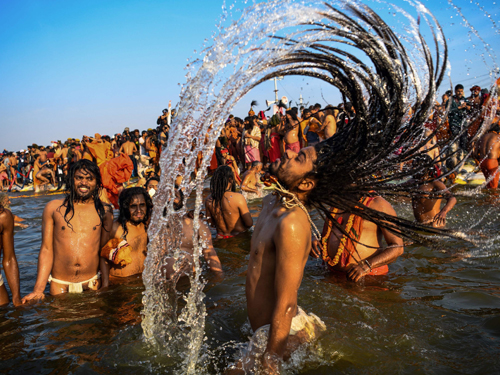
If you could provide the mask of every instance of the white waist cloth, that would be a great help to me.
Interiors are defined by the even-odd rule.
[[[101,274],[99,271],[95,276],[87,280],[79,282],[69,282],[53,278],[50,274],[48,281],[51,282],[53,281],[59,284],[65,285],[69,285],[68,292],[71,293],[82,293],[83,291],[83,284],[87,284],[88,282],[88,287],[91,288],[96,286],[100,278]]]
[[[316,315],[312,313],[308,314],[299,306],[297,314],[292,320],[291,327],[289,333],[291,336],[296,335],[299,331],[304,331],[309,337],[308,342],[316,338],[316,331],[322,331],[326,330],[326,326],[322,320]],[[260,353],[263,353],[266,349],[269,336],[270,324],[262,326],[256,330],[250,340],[249,351]]]

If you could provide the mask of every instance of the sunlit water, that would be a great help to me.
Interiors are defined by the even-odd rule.
[[[222,293],[231,304],[231,309],[241,321],[225,314],[220,324],[212,324],[213,311],[220,312],[223,301],[215,307],[210,302],[219,294],[205,288],[199,268],[191,277],[191,287],[187,295],[175,295],[173,284],[165,280],[161,271],[166,258],[173,257],[181,263],[182,255],[179,251],[180,218],[183,212],[173,212],[172,204],[174,181],[177,175],[184,175],[182,187],[188,196],[195,190],[195,218],[201,208],[204,172],[211,159],[216,138],[235,103],[259,83],[278,75],[300,74],[321,79],[343,90],[349,90],[358,117],[366,121],[372,149],[386,150],[395,137],[412,135],[401,146],[417,147],[415,141],[422,141],[423,127],[408,127],[406,114],[413,104],[418,109],[415,118],[425,118],[430,115],[438,85],[449,72],[445,54],[445,38],[436,20],[421,3],[409,1],[397,7],[379,0],[370,2],[383,19],[388,19],[387,27],[357,1],[332,1],[328,3],[350,16],[335,12],[322,1],[302,1],[282,0],[250,5],[241,12],[232,7],[226,8],[217,32],[200,53],[190,60],[187,67],[186,82],[182,87],[177,116],[172,125],[169,146],[163,153],[161,163],[163,173],[160,188],[154,199],[156,207],[149,232],[150,240],[143,278],[145,286],[141,324],[145,341],[156,355],[179,365],[177,371],[190,374],[202,371],[213,356],[220,357],[212,348],[228,340],[213,341],[219,336],[213,332],[229,322],[241,337],[249,334],[239,330],[245,318],[243,290],[246,261],[244,254],[238,259],[238,277],[227,280],[213,289]],[[341,361],[356,353],[355,346],[367,356],[364,363],[378,352],[363,348],[368,341],[391,347],[385,340],[396,340],[410,348],[416,347],[418,340],[409,334],[373,336],[375,322],[368,320],[356,330],[348,325],[344,328],[358,333],[345,342],[348,347],[338,357]],[[326,285],[314,286],[320,274],[304,281],[300,294],[315,300],[302,302],[306,310],[318,303],[327,310],[345,305],[354,309],[364,306],[331,284],[333,299],[324,298]],[[388,154],[362,163],[357,159],[355,173],[365,173],[368,180],[374,174],[363,165],[370,165],[378,174],[397,164]],[[399,309],[374,302],[367,309],[383,317]],[[483,58],[488,69],[496,68],[494,52],[485,44]],[[325,357],[313,363],[336,361],[337,351],[326,345]],[[197,176],[191,181],[198,151],[203,151],[203,162]],[[342,327],[343,313],[326,323],[335,332]],[[481,43],[473,28],[464,22],[468,28],[470,41]],[[329,59],[325,64],[322,60],[308,58],[319,52]],[[427,358],[422,351],[415,354],[410,363]],[[387,287],[373,286],[384,300]],[[389,317],[383,331],[390,333],[393,326]],[[453,259],[461,256],[447,252],[437,255]],[[298,368],[308,363],[304,358],[297,358]],[[354,292],[367,296],[373,293],[354,288]],[[396,264],[396,273],[389,277],[391,286],[399,272]],[[319,50],[311,43],[322,43],[325,47]],[[397,358],[392,354],[385,359],[390,362]],[[498,31],[495,22],[489,18],[493,29]],[[349,139],[348,145],[356,144],[357,139]],[[394,34],[388,33],[389,27],[394,28]],[[414,250],[427,254],[424,248]],[[332,45],[341,50],[327,49]],[[403,275],[408,278],[405,264]],[[358,23],[365,29],[355,29]],[[345,316],[358,315],[351,311]],[[408,264],[411,274],[415,268]],[[401,362],[402,368],[411,365]],[[200,255],[200,246],[194,251]]]
[[[172,125],[170,142],[161,159],[162,179],[160,188],[154,199],[155,208],[149,233],[150,242],[143,278],[134,277],[103,292],[50,298],[35,307],[18,309],[4,308],[0,324],[3,344],[1,367],[9,372],[73,373],[219,373],[234,360],[250,334],[246,311],[244,287],[251,232],[229,240],[215,242],[225,273],[225,280],[217,282],[196,265],[196,272],[176,292],[160,271],[168,255],[182,261],[179,249],[180,218],[184,212],[173,212],[171,199],[176,175],[184,175],[183,188],[197,214],[201,207],[205,168],[211,159],[214,144],[225,119],[237,101],[256,85],[276,74],[303,74],[339,84],[318,67],[308,63],[289,61],[282,65],[285,58],[327,35],[321,26],[314,32],[304,32],[313,21],[322,20],[321,11],[329,11],[321,1],[291,1],[283,0],[257,4],[238,14],[240,21],[231,23],[233,8],[226,10],[218,32],[208,46],[188,64],[187,83],[182,88],[178,114]],[[358,286],[335,278],[325,272],[319,261],[309,261],[299,295],[299,303],[305,310],[315,312],[326,324],[329,330],[317,343],[296,353],[287,368],[290,373],[331,373],[335,371],[350,373],[492,373],[498,370],[500,312],[497,237],[498,198],[486,194],[464,194],[450,215],[449,226],[474,234],[480,241],[475,244],[445,239],[437,249],[408,245],[405,254],[392,265],[389,276],[367,279]],[[359,74],[358,80],[349,76],[351,85],[365,79],[357,94],[358,104],[368,106],[370,100],[389,107],[400,100],[399,115],[426,96],[432,99],[437,88],[434,73],[444,72],[444,39],[431,16],[422,5],[415,3],[421,18],[381,1],[372,1],[392,18],[398,40],[407,48],[407,72],[400,67],[383,47],[376,66],[388,68],[401,85],[395,95],[387,81],[364,70],[366,57],[360,62],[349,59],[342,60],[342,69]],[[21,271],[22,295],[29,293],[34,286],[43,206],[52,196],[15,199],[14,212],[28,219],[30,229],[16,232],[16,247]],[[432,47],[430,54],[436,64],[431,68],[426,61],[426,46],[415,32],[423,27]],[[483,55],[488,70],[496,68],[493,51],[485,44]],[[190,182],[198,150],[204,152],[203,164],[197,176]],[[397,213],[411,219],[408,202],[394,202]],[[260,199],[249,203],[255,221],[258,215]],[[285,41],[268,36],[292,36],[297,42],[290,46]],[[371,86],[377,88],[376,98],[364,98]],[[350,52],[354,49],[344,39],[341,47]],[[481,40],[470,27],[469,40]],[[371,54],[373,45],[364,46],[364,54]],[[346,24],[338,30],[352,32]],[[334,5],[342,7],[343,1],[333,1]],[[377,45],[388,40],[377,39]]]
[[[328,330],[312,348],[295,361],[299,364],[289,373],[312,374],[350,373],[473,374],[500,373],[500,273],[499,230],[500,198],[485,192],[473,197],[459,197],[457,205],[449,214],[449,226],[468,229],[486,214],[488,218],[473,229],[492,242],[478,247],[471,244],[447,240],[437,249],[407,245],[404,255],[391,265],[388,277],[368,278],[361,284],[354,284],[334,278],[326,272],[319,261],[309,259],[297,301],[303,308],[316,314],[326,323]],[[104,292],[50,297],[35,306],[15,309],[11,306],[0,308],[0,331],[2,346],[0,353],[0,369],[2,373],[74,373],[78,374],[103,373],[139,374],[144,373],[179,373],[179,363],[166,355],[161,355],[143,341],[141,325],[141,301],[144,288],[140,277],[131,277],[120,285],[114,285]],[[232,361],[250,334],[247,320],[244,285],[251,231],[234,238],[214,242],[226,275],[222,282],[214,283],[209,272],[204,271],[209,282],[204,289],[207,313],[206,320],[206,337],[200,360],[200,374],[217,374]],[[32,291],[36,277],[36,268],[41,236],[41,218],[43,207],[54,196],[13,199],[13,212],[26,218],[31,228],[15,232],[16,253],[21,273],[21,294],[25,295]],[[393,202],[398,214],[411,218],[409,202]],[[255,222],[260,210],[260,200],[250,202],[250,208]],[[315,215],[316,224],[322,224]],[[180,288],[186,294],[186,285]]]

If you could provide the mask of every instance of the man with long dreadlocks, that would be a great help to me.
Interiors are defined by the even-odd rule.
[[[234,188],[235,178],[232,169],[228,166],[220,166],[213,174],[210,185],[210,190],[211,194],[206,198],[205,203],[209,223],[217,229],[217,237],[225,239],[230,238],[252,227],[253,225],[253,220],[251,216],[245,199],[242,194],[235,192]]]
[[[98,166],[93,162],[82,159],[72,165],[68,173],[66,198],[50,201],[45,207],[42,218],[42,242],[38,262],[38,273],[36,282],[33,292],[23,298],[23,303],[33,300],[43,299],[46,285],[50,281],[50,294],[55,295],[63,293],[80,293],[84,290],[97,290],[101,285],[100,279],[102,274],[102,286],[106,287],[108,283],[108,276],[104,261],[99,255],[100,249],[107,242],[111,228],[113,219],[111,207],[103,204],[99,197],[102,184]]]
[[[142,273],[147,252],[148,237],[147,230],[153,207],[151,198],[147,191],[142,187],[135,187],[124,189],[119,196],[119,216],[113,223],[108,244],[113,243],[111,246],[118,251],[108,252],[106,255],[105,263],[109,270],[110,277],[118,277],[122,278]],[[124,251],[128,246],[128,261],[123,263],[116,263],[116,255],[120,251]]]

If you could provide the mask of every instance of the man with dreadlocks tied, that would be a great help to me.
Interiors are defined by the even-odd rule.
[[[103,204],[99,197],[101,186],[101,179],[99,169],[95,163],[82,159],[72,165],[68,173],[66,197],[63,199],[50,201],[44,209],[42,219],[42,243],[39,255],[37,280],[33,292],[23,298],[23,303],[33,300],[43,299],[46,285],[50,281],[50,294],[55,295],[63,293],[80,293],[84,290],[97,290],[101,285],[101,271],[102,273],[102,286],[106,287],[108,283],[108,273],[103,261],[99,255],[101,247],[107,242],[112,225],[113,219],[111,207]]]
[[[124,189],[119,196],[119,216],[113,223],[109,241],[107,245],[111,247],[112,252],[108,251],[105,255],[105,262],[109,270],[110,277],[118,277],[122,278],[142,273],[147,252],[148,237],[147,230],[153,207],[152,199],[146,190],[141,187],[135,187]],[[126,262],[117,262],[116,256],[126,250],[128,259]]]

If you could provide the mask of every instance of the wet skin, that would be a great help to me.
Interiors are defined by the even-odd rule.
[[[130,215],[130,220],[126,223],[128,234],[124,237],[124,231],[122,225],[118,221],[114,221],[110,239],[112,238],[126,239],[128,243],[132,248],[131,254],[132,262],[122,267],[106,260],[106,264],[110,267],[109,271],[109,275],[115,277],[126,277],[137,274],[142,273],[147,252],[148,237],[144,221],[147,211],[147,206],[143,194],[139,194],[132,197],[129,207]]]
[[[429,182],[420,185],[418,191],[429,193],[438,193],[443,194],[447,200],[446,204],[441,210],[441,205],[442,199],[431,198],[430,195],[416,195],[412,196],[412,205],[415,218],[419,223],[428,224],[436,228],[443,228],[446,224],[446,214],[452,209],[456,202],[456,198],[449,192],[444,184],[440,180]]]
[[[252,236],[250,256],[246,281],[247,310],[251,326],[254,331],[266,324],[270,324],[269,338],[263,364],[267,368],[277,368],[276,358],[283,358],[289,344],[289,333],[292,319],[297,313],[297,293],[301,283],[304,269],[311,247],[311,235],[310,224],[305,212],[299,207],[288,209],[284,208],[277,196],[267,196],[263,201],[263,207]],[[314,148],[308,147],[297,154],[287,149],[283,157],[272,164],[271,170],[279,179],[287,184],[289,190],[294,191],[301,200],[305,199],[305,194],[314,188],[314,182],[303,177],[312,170],[316,155]]]
[[[66,210],[63,200],[55,200],[48,203],[44,210],[42,220],[42,244],[39,255],[37,280],[33,292],[23,298],[23,303],[33,300],[44,298],[44,291],[50,274],[57,279],[70,282],[80,282],[92,278],[101,269],[103,287],[108,285],[108,275],[100,261],[99,253],[102,246],[107,242],[112,223],[112,210],[107,205],[104,220],[105,230],[101,224],[100,219],[96,211],[92,195],[96,188],[96,180],[94,175],[84,170],[78,170],[75,174],[72,187],[78,200],[74,202],[73,216],[70,221],[71,227],[67,223],[64,217]],[[70,287],[51,281],[50,294],[55,295],[67,292]],[[84,283],[83,288],[88,290],[88,285]],[[68,219],[72,215],[69,212]]]
[[[477,159],[481,162],[484,158],[493,159],[498,159],[500,156],[500,135],[493,132],[488,132],[481,138],[476,149],[476,155]]]
[[[209,222],[216,227],[218,234],[223,235],[229,235],[234,236],[244,231],[253,226],[253,222],[245,199],[242,194],[229,191],[231,184],[228,184],[228,186],[222,200],[222,213],[219,205],[215,206],[210,194],[205,201],[205,205]]]
[[[2,264],[6,280],[5,280],[9,285],[12,295],[12,300],[14,305],[17,306],[21,304],[20,292],[19,271],[18,265],[14,250],[14,217],[9,209],[0,208],[0,253],[3,257]],[[5,284],[0,287],[0,306],[5,305],[9,303],[9,297],[6,289]]]

